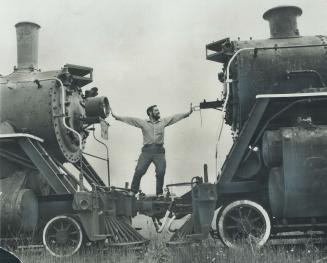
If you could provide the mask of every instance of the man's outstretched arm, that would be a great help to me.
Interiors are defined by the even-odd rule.
[[[142,127],[142,123],[145,121],[139,118],[130,117],[118,116],[113,113],[112,109],[111,108],[111,113],[113,117],[117,120],[133,126],[140,128]]]
[[[193,111],[192,104],[191,102],[190,106],[190,110],[189,111],[185,113],[177,114],[163,118],[163,119],[165,126],[168,126],[174,124],[179,121],[191,115]]]

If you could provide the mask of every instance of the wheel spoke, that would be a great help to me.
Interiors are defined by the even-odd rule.
[[[253,232],[257,235],[255,236],[261,236],[262,234],[263,232],[264,234],[264,227],[259,228],[261,227],[253,227],[254,232],[253,230]]]
[[[224,228],[229,229],[237,229],[239,227],[234,225],[234,227],[232,224],[231,226],[227,226]]]
[[[56,226],[54,225],[52,226],[55,231],[58,232],[61,230]]]
[[[252,212],[252,210],[253,209],[249,208],[249,212],[248,212],[247,216],[249,219]]]
[[[64,229],[64,231],[68,231],[73,225],[70,223],[68,223],[66,227],[64,227],[63,231]]]
[[[262,219],[259,215],[258,217],[256,217],[252,219],[251,218],[251,222],[252,224]]]
[[[230,218],[237,223],[239,223],[239,219],[231,215],[227,215],[226,217]]]
[[[241,211],[242,210],[242,206],[241,205],[238,209],[238,213],[241,221],[242,217],[243,219],[243,215]]]
[[[60,230],[64,230],[64,225],[63,221],[60,221]]]
[[[236,240],[240,239],[242,233],[240,232],[242,231],[240,231],[236,232],[236,233],[232,238],[232,240]]]
[[[78,240],[72,239],[70,239],[70,242],[74,244],[78,244]]]
[[[249,234],[248,237],[250,241],[254,240],[256,242],[254,243],[259,243],[260,240],[261,239],[251,234]]]

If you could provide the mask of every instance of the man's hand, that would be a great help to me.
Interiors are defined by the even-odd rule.
[[[112,108],[110,107],[111,114],[113,117],[113,118],[117,119],[117,117],[113,112]]]
[[[190,103],[190,108],[189,115],[191,115],[193,111],[192,103]]]

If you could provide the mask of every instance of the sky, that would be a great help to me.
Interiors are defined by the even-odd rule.
[[[38,23],[41,27],[39,34],[39,67],[42,71],[60,69],[66,62],[94,68],[94,82],[85,88],[98,87],[100,95],[107,96],[116,115],[131,116],[146,118],[146,109],[149,105],[158,104],[162,116],[188,111],[190,103],[197,106],[203,99],[214,100],[220,97],[222,85],[216,77],[221,70],[219,63],[207,61],[205,55],[205,45],[225,37],[247,39],[264,39],[269,37],[268,23],[262,19],[262,14],[270,8],[280,5],[296,5],[302,8],[303,14],[298,20],[298,25],[301,35],[326,35],[327,25],[325,21],[327,6],[327,0],[303,0],[291,1],[269,0],[137,0],[79,0],[48,0],[10,1],[0,0],[1,5],[0,26],[1,37],[0,48],[0,74],[5,75],[11,73],[16,61],[16,38],[14,25],[21,21],[30,21]],[[214,182],[217,172],[215,155],[218,129],[221,112],[214,110],[204,110],[200,112],[195,112],[188,118],[166,129],[165,134],[165,143],[167,164],[166,183],[189,182],[193,176],[202,176],[204,162],[209,165],[209,180]],[[142,144],[141,130],[116,121],[110,116],[107,120],[110,124],[108,145],[110,152],[111,185],[121,186],[131,181]],[[218,144],[218,167],[222,164],[231,143],[229,128],[225,127],[221,140]],[[142,180],[141,189],[149,194],[155,193],[155,183],[154,168],[152,165]],[[90,138],[86,148],[87,152],[104,156],[105,152],[103,147]],[[106,168],[104,162],[89,159],[102,177],[106,179]],[[186,189],[174,189],[178,194]]]

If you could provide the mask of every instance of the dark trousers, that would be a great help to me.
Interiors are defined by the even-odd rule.
[[[156,178],[156,194],[162,194],[163,192],[164,179],[166,167],[165,151],[163,147],[149,146],[151,147],[143,147],[141,155],[139,157],[133,178],[131,188],[134,193],[137,193],[139,190],[141,179],[148,169],[148,168],[152,162],[155,166]]]

